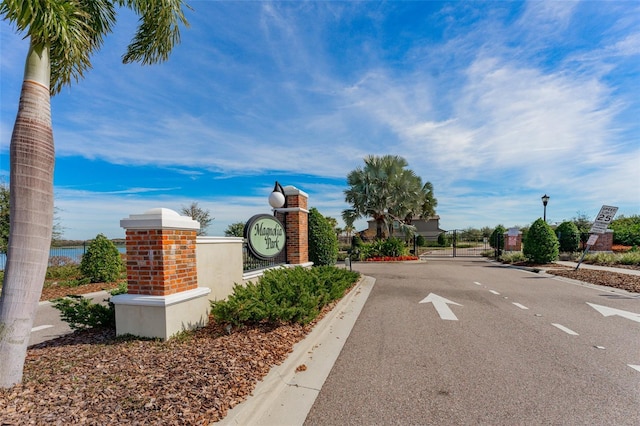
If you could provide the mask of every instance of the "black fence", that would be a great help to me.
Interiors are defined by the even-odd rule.
[[[243,244],[243,272],[248,272],[260,270],[284,264],[286,264],[286,250],[284,250],[277,256],[273,258],[266,260],[259,259],[252,255],[253,254],[249,251],[247,242],[245,241]]]
[[[420,255],[430,257],[481,257],[484,252],[491,249],[487,238],[469,236],[462,230],[452,230],[444,233],[443,238],[439,238],[445,244],[437,246],[420,248]]]

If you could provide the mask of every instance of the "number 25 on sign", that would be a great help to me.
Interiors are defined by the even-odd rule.
[[[603,205],[599,213],[596,218],[596,222],[599,222],[610,223],[615,215],[618,209],[618,207]]]

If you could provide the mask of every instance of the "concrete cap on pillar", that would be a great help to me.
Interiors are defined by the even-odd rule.
[[[285,195],[300,195],[304,197],[308,198],[308,194],[305,192],[292,185],[287,185],[289,186],[284,186],[283,188]]]
[[[121,219],[120,226],[125,229],[191,229],[196,230],[200,229],[200,223],[188,216],[182,216],[174,210],[163,208],[155,208],[149,210],[142,214],[130,215],[129,218]]]

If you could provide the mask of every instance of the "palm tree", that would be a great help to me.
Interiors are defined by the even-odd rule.
[[[393,222],[397,222],[403,230],[412,231],[411,220],[414,216],[425,217],[433,214],[437,202],[433,196],[433,186],[428,182],[423,185],[421,178],[411,170],[405,168],[409,165],[404,158],[398,156],[386,155],[381,157],[375,156],[368,156],[364,158],[365,166],[354,170],[347,175],[347,182],[350,187],[345,192],[345,200],[351,204],[353,208],[343,211],[343,218],[348,218],[353,224],[353,220],[362,217],[372,217],[376,222],[376,238],[383,238],[385,225],[389,228],[389,235],[391,235]]]
[[[11,22],[30,39],[19,106],[10,144],[10,231],[3,289],[0,295],[0,387],[8,387],[20,382],[33,321],[44,282],[52,233],[54,208],[53,193],[54,148],[49,99],[64,86],[78,80],[91,65],[89,56],[101,47],[104,36],[111,32],[116,19],[116,7],[125,7],[131,9],[140,16],[140,25],[122,61],[149,64],[167,59],[174,45],[179,42],[179,24],[187,25],[182,9],[183,0],[96,0],[86,1],[64,0],[3,0],[0,6],[0,16]]]

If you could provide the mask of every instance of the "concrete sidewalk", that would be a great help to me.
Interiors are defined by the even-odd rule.
[[[223,425],[241,425],[246,426],[271,425],[278,426],[303,424],[313,404],[342,349],[375,283],[375,278],[364,276],[362,280],[339,302],[333,310],[318,323],[307,337],[295,345],[293,351],[282,365],[273,367],[269,373],[257,386],[249,398],[231,410],[224,419],[216,424]],[[302,371],[295,370],[303,366]]]
[[[583,263],[581,263],[579,269],[591,269],[607,271],[620,273],[632,275],[640,275],[640,270],[634,269],[621,268],[604,266],[600,265],[594,265]],[[567,261],[557,261],[553,262],[559,265],[571,267],[575,269],[578,264],[577,262]]]

